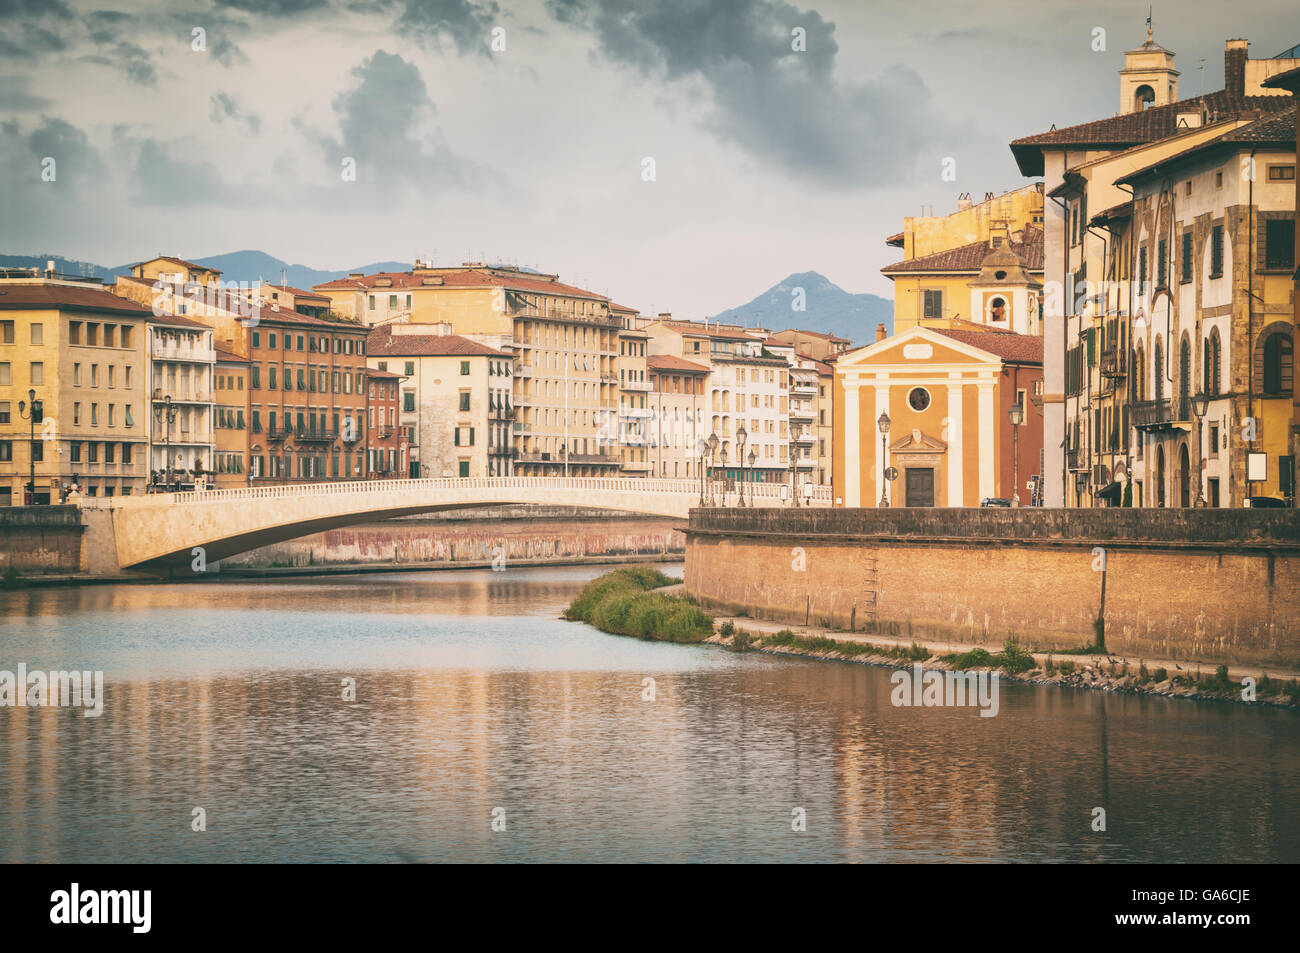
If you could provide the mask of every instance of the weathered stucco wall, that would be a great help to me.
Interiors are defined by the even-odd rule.
[[[21,573],[76,573],[81,565],[81,546],[82,530],[79,511],[75,506],[56,505],[50,506],[10,507],[0,509],[0,571],[12,568]]]
[[[1102,615],[1107,649],[1135,656],[1300,666],[1300,512],[1283,510],[1026,510],[860,509],[759,511],[695,510],[687,531],[686,590],[704,604],[765,618],[903,635],[999,645],[1010,636],[1038,648],[1074,648],[1093,642],[1095,621]]]
[[[503,518],[500,514],[477,519],[402,519],[332,530],[261,548],[222,560],[222,568],[256,568],[342,564],[443,564],[490,565],[497,552],[503,549],[507,564],[573,562],[618,556],[657,556],[683,553],[684,539],[681,521],[646,519],[535,519]]]

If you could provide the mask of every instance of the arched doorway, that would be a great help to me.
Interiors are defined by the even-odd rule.
[[[1165,456],[1163,446],[1158,446],[1156,452],[1155,470],[1156,496],[1156,506],[1161,507],[1166,506]]]
[[[1185,509],[1191,506],[1191,475],[1189,454],[1187,444],[1183,443],[1180,447],[1179,454],[1178,472],[1179,488],[1179,505]]]

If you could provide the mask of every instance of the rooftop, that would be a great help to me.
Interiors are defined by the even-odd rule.
[[[10,309],[57,308],[63,310],[102,312],[140,318],[152,318],[152,311],[97,286],[20,279],[0,282],[0,309]]]
[[[978,274],[985,258],[993,251],[987,241],[978,241],[951,249],[887,266],[880,271],[884,274],[950,272]],[[1042,272],[1044,268],[1043,231],[1039,226],[1027,225],[1021,233],[1022,240],[1018,242],[1013,239],[1006,247],[1017,256],[1029,272]]]
[[[393,334],[390,324],[373,328],[367,339],[367,355],[372,357],[393,356],[480,356],[508,358],[512,356],[508,353],[459,335],[449,334]]]

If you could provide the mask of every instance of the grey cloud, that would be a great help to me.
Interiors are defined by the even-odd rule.
[[[547,0],[546,7],[555,19],[593,33],[602,56],[653,78],[702,81],[712,95],[713,112],[706,126],[718,136],[743,148],[752,158],[788,173],[834,186],[894,184],[909,178],[920,156],[933,146],[936,129],[947,127],[919,74],[896,66],[871,83],[840,83],[833,74],[838,51],[834,23],[778,0],[730,0],[707,4],[676,0],[644,5],[631,0]],[[792,30],[805,30],[806,52],[792,50]]]
[[[213,122],[219,123],[230,120],[242,125],[251,133],[255,135],[260,132],[261,122],[260,116],[244,109],[236,97],[224,92],[217,92],[210,97],[211,110],[210,115]]]
[[[99,187],[104,184],[106,176],[106,165],[100,153],[92,144],[84,131],[62,119],[45,117],[27,138],[26,146],[29,156],[38,162],[45,157],[53,157],[57,164],[58,181],[69,183],[75,188],[84,186]]]
[[[400,34],[413,36],[421,45],[436,47],[441,37],[449,37],[460,54],[475,52],[489,54],[490,29],[500,24],[501,7],[493,0],[395,0],[399,12],[394,26]],[[382,7],[394,4],[377,4]]]
[[[0,102],[4,102],[10,110],[39,110],[47,107],[51,104],[49,99],[31,93],[27,79],[19,76],[2,76],[0,80]]]
[[[316,10],[327,5],[327,0],[215,0],[217,6],[239,10],[245,12],[275,17],[292,16]]]
[[[174,156],[168,146],[152,138],[136,140],[137,156],[134,171],[134,182],[137,200],[143,204],[176,207],[219,204],[233,204],[241,199],[234,189],[227,186],[215,165],[207,161],[191,162]]]
[[[356,84],[334,98],[332,105],[340,125],[341,140],[315,135],[317,142],[330,155],[329,164],[337,168],[343,156],[358,160],[358,183],[386,189],[415,186],[424,191],[492,180],[493,174],[477,164],[456,154],[436,135],[421,137],[416,130],[437,112],[417,67],[399,56],[379,50],[352,71]]]

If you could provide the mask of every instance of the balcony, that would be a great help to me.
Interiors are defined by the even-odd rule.
[[[273,426],[266,429],[266,438],[268,442],[280,442],[293,435],[293,431],[292,427],[277,427]]]
[[[624,381],[621,386],[625,391],[649,392],[651,388],[649,381]]]
[[[1122,379],[1126,376],[1126,354],[1113,348],[1101,351],[1099,366],[1100,373],[1103,378],[1115,380]]]
[[[1189,399],[1180,398],[1138,402],[1133,405],[1131,417],[1134,428],[1147,432],[1154,432],[1174,430],[1191,431],[1193,423]]]
[[[338,437],[338,432],[334,430],[317,430],[313,428],[298,428],[295,433],[296,439],[301,443],[333,443]]]
[[[621,465],[621,469],[626,472],[639,473],[649,473],[653,468],[653,464],[649,461],[624,461]]]
[[[815,398],[818,394],[818,386],[815,384],[801,383],[792,383],[789,394],[793,397],[798,397]]]
[[[806,446],[813,445],[816,441],[816,437],[814,434],[805,432],[797,435],[794,438],[795,442],[801,445]]]

